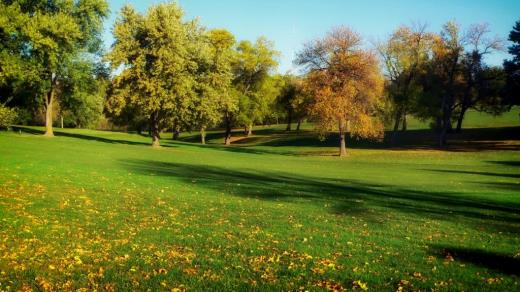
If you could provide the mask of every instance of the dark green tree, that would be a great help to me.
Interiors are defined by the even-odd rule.
[[[513,58],[504,62],[504,68],[507,75],[506,90],[506,96],[505,103],[511,105],[520,105],[520,21],[516,21],[515,25],[509,35],[509,39],[513,44],[508,48],[508,52],[513,56]]]

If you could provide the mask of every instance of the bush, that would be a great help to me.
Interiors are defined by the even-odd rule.
[[[14,123],[17,118],[17,113],[15,109],[10,108],[3,106],[5,105],[0,105],[0,129],[7,129],[8,127]]]

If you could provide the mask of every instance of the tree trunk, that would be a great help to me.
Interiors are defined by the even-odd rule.
[[[253,125],[251,124],[249,124],[247,128],[247,137],[248,137],[252,135]]]
[[[225,121],[226,130],[225,131],[224,144],[227,145],[231,145],[232,126],[231,123],[231,117],[229,117],[229,114],[226,114]]]
[[[393,130],[394,133],[398,131],[401,119],[401,112],[399,111],[396,112],[394,127]]]
[[[397,139],[397,132],[398,132],[401,119],[401,112],[399,109],[397,112],[396,110],[395,121],[395,122],[391,138],[391,144],[393,145],[396,143]]]
[[[60,124],[62,130],[64,127],[64,121],[63,114],[61,114],[60,117]]]
[[[206,144],[206,139],[205,141],[206,135],[205,127],[201,127],[200,133],[201,137],[201,144]]]
[[[440,133],[440,131],[442,127],[442,118],[441,116],[437,116],[435,122],[435,131],[436,133]]]
[[[465,113],[467,110],[467,108],[463,106],[462,105],[461,112],[460,112],[457,120],[456,133],[460,133],[462,128],[463,118],[464,120]]]
[[[54,136],[53,129],[53,115],[52,106],[54,98],[54,81],[51,82],[51,87],[49,91],[45,100],[45,107],[46,111],[45,118],[45,131],[44,136],[48,137],[52,137]]]
[[[301,127],[301,121],[302,123],[301,119],[298,119],[297,128],[296,126],[296,131],[299,132]]]
[[[442,105],[442,121],[441,130],[439,136],[439,147],[443,148],[444,147],[446,146],[447,142],[447,135],[451,130],[452,129],[451,122],[451,110],[450,112],[451,107],[447,104],[448,102],[447,98],[443,98]]]
[[[407,130],[407,118],[406,114],[407,113],[403,114],[402,119],[402,126],[401,131],[403,132]]]
[[[288,111],[287,122],[286,132],[287,131],[291,131],[292,116],[292,112],[290,111]]]
[[[152,147],[156,148],[160,147],[160,141],[159,143],[160,138],[159,131],[159,122],[158,113],[156,112],[154,113],[152,113],[150,123],[151,132],[152,140]]]
[[[172,139],[174,140],[178,140],[180,135],[180,127],[178,125],[174,124],[173,123],[172,130]]]
[[[347,154],[346,149],[345,134],[345,130],[346,126],[345,121],[341,120],[339,123],[339,129],[340,147],[340,151],[339,156],[342,157],[346,156]]]

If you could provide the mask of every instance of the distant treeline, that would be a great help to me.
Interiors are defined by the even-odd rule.
[[[224,144],[231,144],[232,128],[242,127],[247,135],[252,135],[254,125],[285,122],[288,132],[305,120],[313,121],[320,134],[336,130],[340,136],[340,153],[345,154],[345,133],[367,138],[382,138],[384,125],[393,124],[392,140],[398,139],[397,132],[406,130],[408,117],[412,115],[425,121],[431,121],[432,129],[439,133],[439,146],[445,146],[447,133],[461,131],[467,109],[499,114],[519,103],[520,67],[520,22],[516,23],[509,36],[512,45],[508,48],[513,57],[500,67],[487,65],[484,61],[486,55],[505,48],[505,40],[492,36],[488,25],[474,24],[464,30],[455,22],[447,22],[440,33],[430,32],[425,25],[401,26],[389,36],[367,48],[359,34],[347,27],[334,28],[324,36],[304,44],[295,61],[301,68],[300,75],[276,74],[278,54],[272,42],[261,36],[255,41],[237,41],[232,33],[224,29],[207,29],[194,19],[186,19],[181,8],[172,2],[152,6],[142,14],[129,5],[122,8],[113,27],[115,41],[108,52],[104,52],[101,38],[103,23],[108,15],[108,4],[103,0],[81,0],[77,1],[0,1],[0,128],[14,124],[46,124],[46,136],[52,136],[55,121],[62,127],[78,127],[117,128],[149,132],[154,146],[159,146],[160,132],[171,131],[175,139],[181,131],[200,131],[202,144],[207,129],[218,127],[225,128]]]

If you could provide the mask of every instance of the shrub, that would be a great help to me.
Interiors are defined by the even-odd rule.
[[[0,129],[6,129],[11,125],[14,123],[17,118],[17,113],[15,109],[6,107],[7,106],[1,105],[0,106]]]

